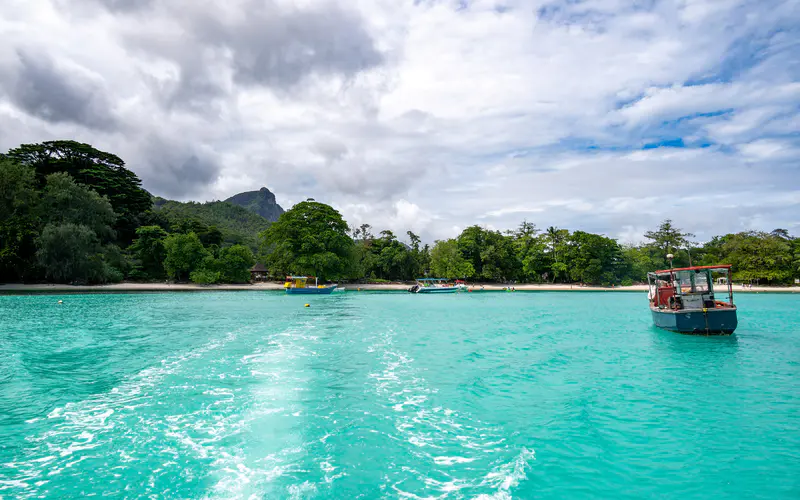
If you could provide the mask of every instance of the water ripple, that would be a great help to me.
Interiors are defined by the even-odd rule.
[[[794,327],[800,320],[797,297],[760,295],[741,298],[740,330],[732,338],[689,338],[653,329],[639,294],[468,294],[446,297],[356,293],[299,300],[282,294],[248,293],[69,295],[59,307],[54,296],[0,297],[0,493],[10,498],[107,496],[169,498],[563,498],[649,497],[795,498],[799,487],[796,471],[800,469],[800,337]]]

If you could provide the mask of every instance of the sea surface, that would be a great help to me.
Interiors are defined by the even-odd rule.
[[[275,292],[204,292],[184,293],[0,296],[0,498],[84,498],[91,495],[133,498],[499,498],[729,498],[800,499],[800,295],[738,295],[740,327],[732,337],[691,337],[655,329],[643,293],[534,292],[427,295],[352,292],[326,297],[297,297]]]

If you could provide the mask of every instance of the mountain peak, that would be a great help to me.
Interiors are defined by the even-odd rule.
[[[241,206],[273,222],[277,220],[280,215],[285,211],[277,204],[275,196],[268,188],[263,187],[256,191],[250,191],[237,194],[224,201]]]

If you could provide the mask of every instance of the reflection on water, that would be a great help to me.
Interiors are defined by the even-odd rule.
[[[690,335],[672,332],[651,325],[649,332],[654,348],[672,351],[677,358],[691,357],[704,358],[711,356],[717,359],[736,355],[739,347],[739,340],[737,334],[708,336],[702,335]]]

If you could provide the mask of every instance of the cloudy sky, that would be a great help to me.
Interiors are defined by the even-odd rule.
[[[73,138],[120,155],[153,194],[180,200],[211,200],[267,185],[285,209],[309,196],[336,206],[350,223],[417,231],[427,240],[452,236],[474,222],[495,229],[513,228],[524,218],[537,224],[587,230],[634,241],[666,216],[703,239],[722,232],[783,227],[800,234],[800,0],[1,0],[0,21],[0,151],[24,143]]]

